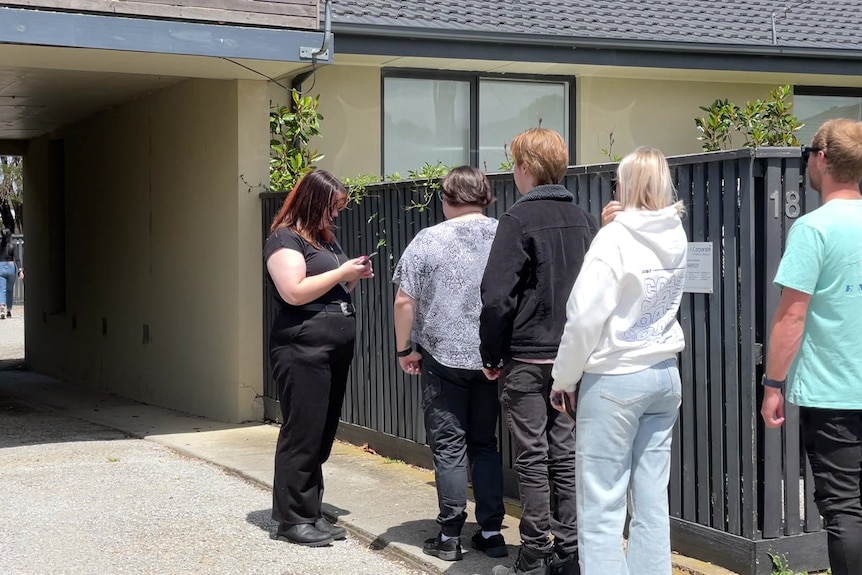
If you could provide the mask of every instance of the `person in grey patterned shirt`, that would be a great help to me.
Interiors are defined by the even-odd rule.
[[[447,221],[420,231],[407,247],[395,269],[393,282],[399,285],[394,307],[397,354],[401,368],[410,375],[421,375],[422,399],[426,431],[433,456],[439,504],[438,522],[442,528],[438,535],[425,541],[423,552],[452,562],[462,558],[460,535],[466,518],[467,462],[469,458],[476,504],[476,519],[481,527],[472,539],[472,547],[494,557],[507,556],[506,544],[500,532],[504,515],[502,466],[495,433],[500,410],[496,384],[485,377],[479,352],[480,285],[497,226],[497,220],[484,216],[484,209],[493,199],[487,178],[476,168],[462,166],[451,171],[442,182],[440,196]]]

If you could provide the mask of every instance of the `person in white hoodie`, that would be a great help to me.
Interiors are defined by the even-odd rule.
[[[675,193],[667,161],[659,150],[641,147],[621,161],[617,173],[617,203],[612,204],[603,211],[604,225],[591,245],[567,303],[565,328],[552,372],[551,404],[560,409],[576,406],[577,508],[581,575],[668,575],[672,573],[667,492],[672,434],[681,401],[681,385],[676,356],[685,346],[683,332],[676,318],[683,293],[688,243],[681,219],[684,210]],[[626,553],[622,548],[622,537],[627,511],[627,494],[631,500],[631,520]]]

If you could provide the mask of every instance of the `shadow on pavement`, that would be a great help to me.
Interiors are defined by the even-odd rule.
[[[263,509],[260,510],[249,512],[245,518],[248,523],[257,527],[269,534],[270,539],[275,539],[278,526],[278,523],[271,518],[272,509]]]
[[[8,396],[0,388],[0,449],[43,444],[95,441],[113,441],[127,438],[127,434],[84,421],[62,418],[56,411]]]
[[[21,360],[5,360],[0,363],[0,397],[44,408],[49,408],[72,417],[82,418],[95,423],[122,430],[131,436],[140,437],[157,436],[238,429],[261,424],[257,422],[250,424],[231,424],[161,408],[78,385],[62,382],[53,378],[24,370]]]

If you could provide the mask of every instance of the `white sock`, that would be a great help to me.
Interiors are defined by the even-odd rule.
[[[441,532],[440,537],[442,542],[446,542],[452,539],[459,539],[459,537],[457,536],[448,536],[442,533]]]
[[[482,536],[484,539],[488,539],[496,535],[500,535],[502,533],[499,531],[488,531],[482,530]]]

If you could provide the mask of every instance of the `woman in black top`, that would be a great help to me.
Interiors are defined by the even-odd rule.
[[[12,230],[5,226],[0,233],[0,319],[5,319],[11,316],[11,312],[13,304],[14,285],[18,277],[23,278],[23,268],[21,268],[20,255],[20,251],[18,247],[12,240]]]
[[[272,517],[279,522],[277,538],[305,546],[321,546],[345,537],[345,530],[328,522],[321,514],[323,487],[322,465],[329,457],[340,415],[349,368],[353,357],[356,328],[350,293],[360,279],[374,277],[368,256],[348,259],[332,234],[332,221],[347,202],[346,190],[340,181],[326,171],[316,170],[303,177],[288,196],[272,224],[271,233],[264,246],[264,256],[270,284],[280,310],[273,324],[270,339],[270,360],[279,394],[282,423],[276,448]]]

